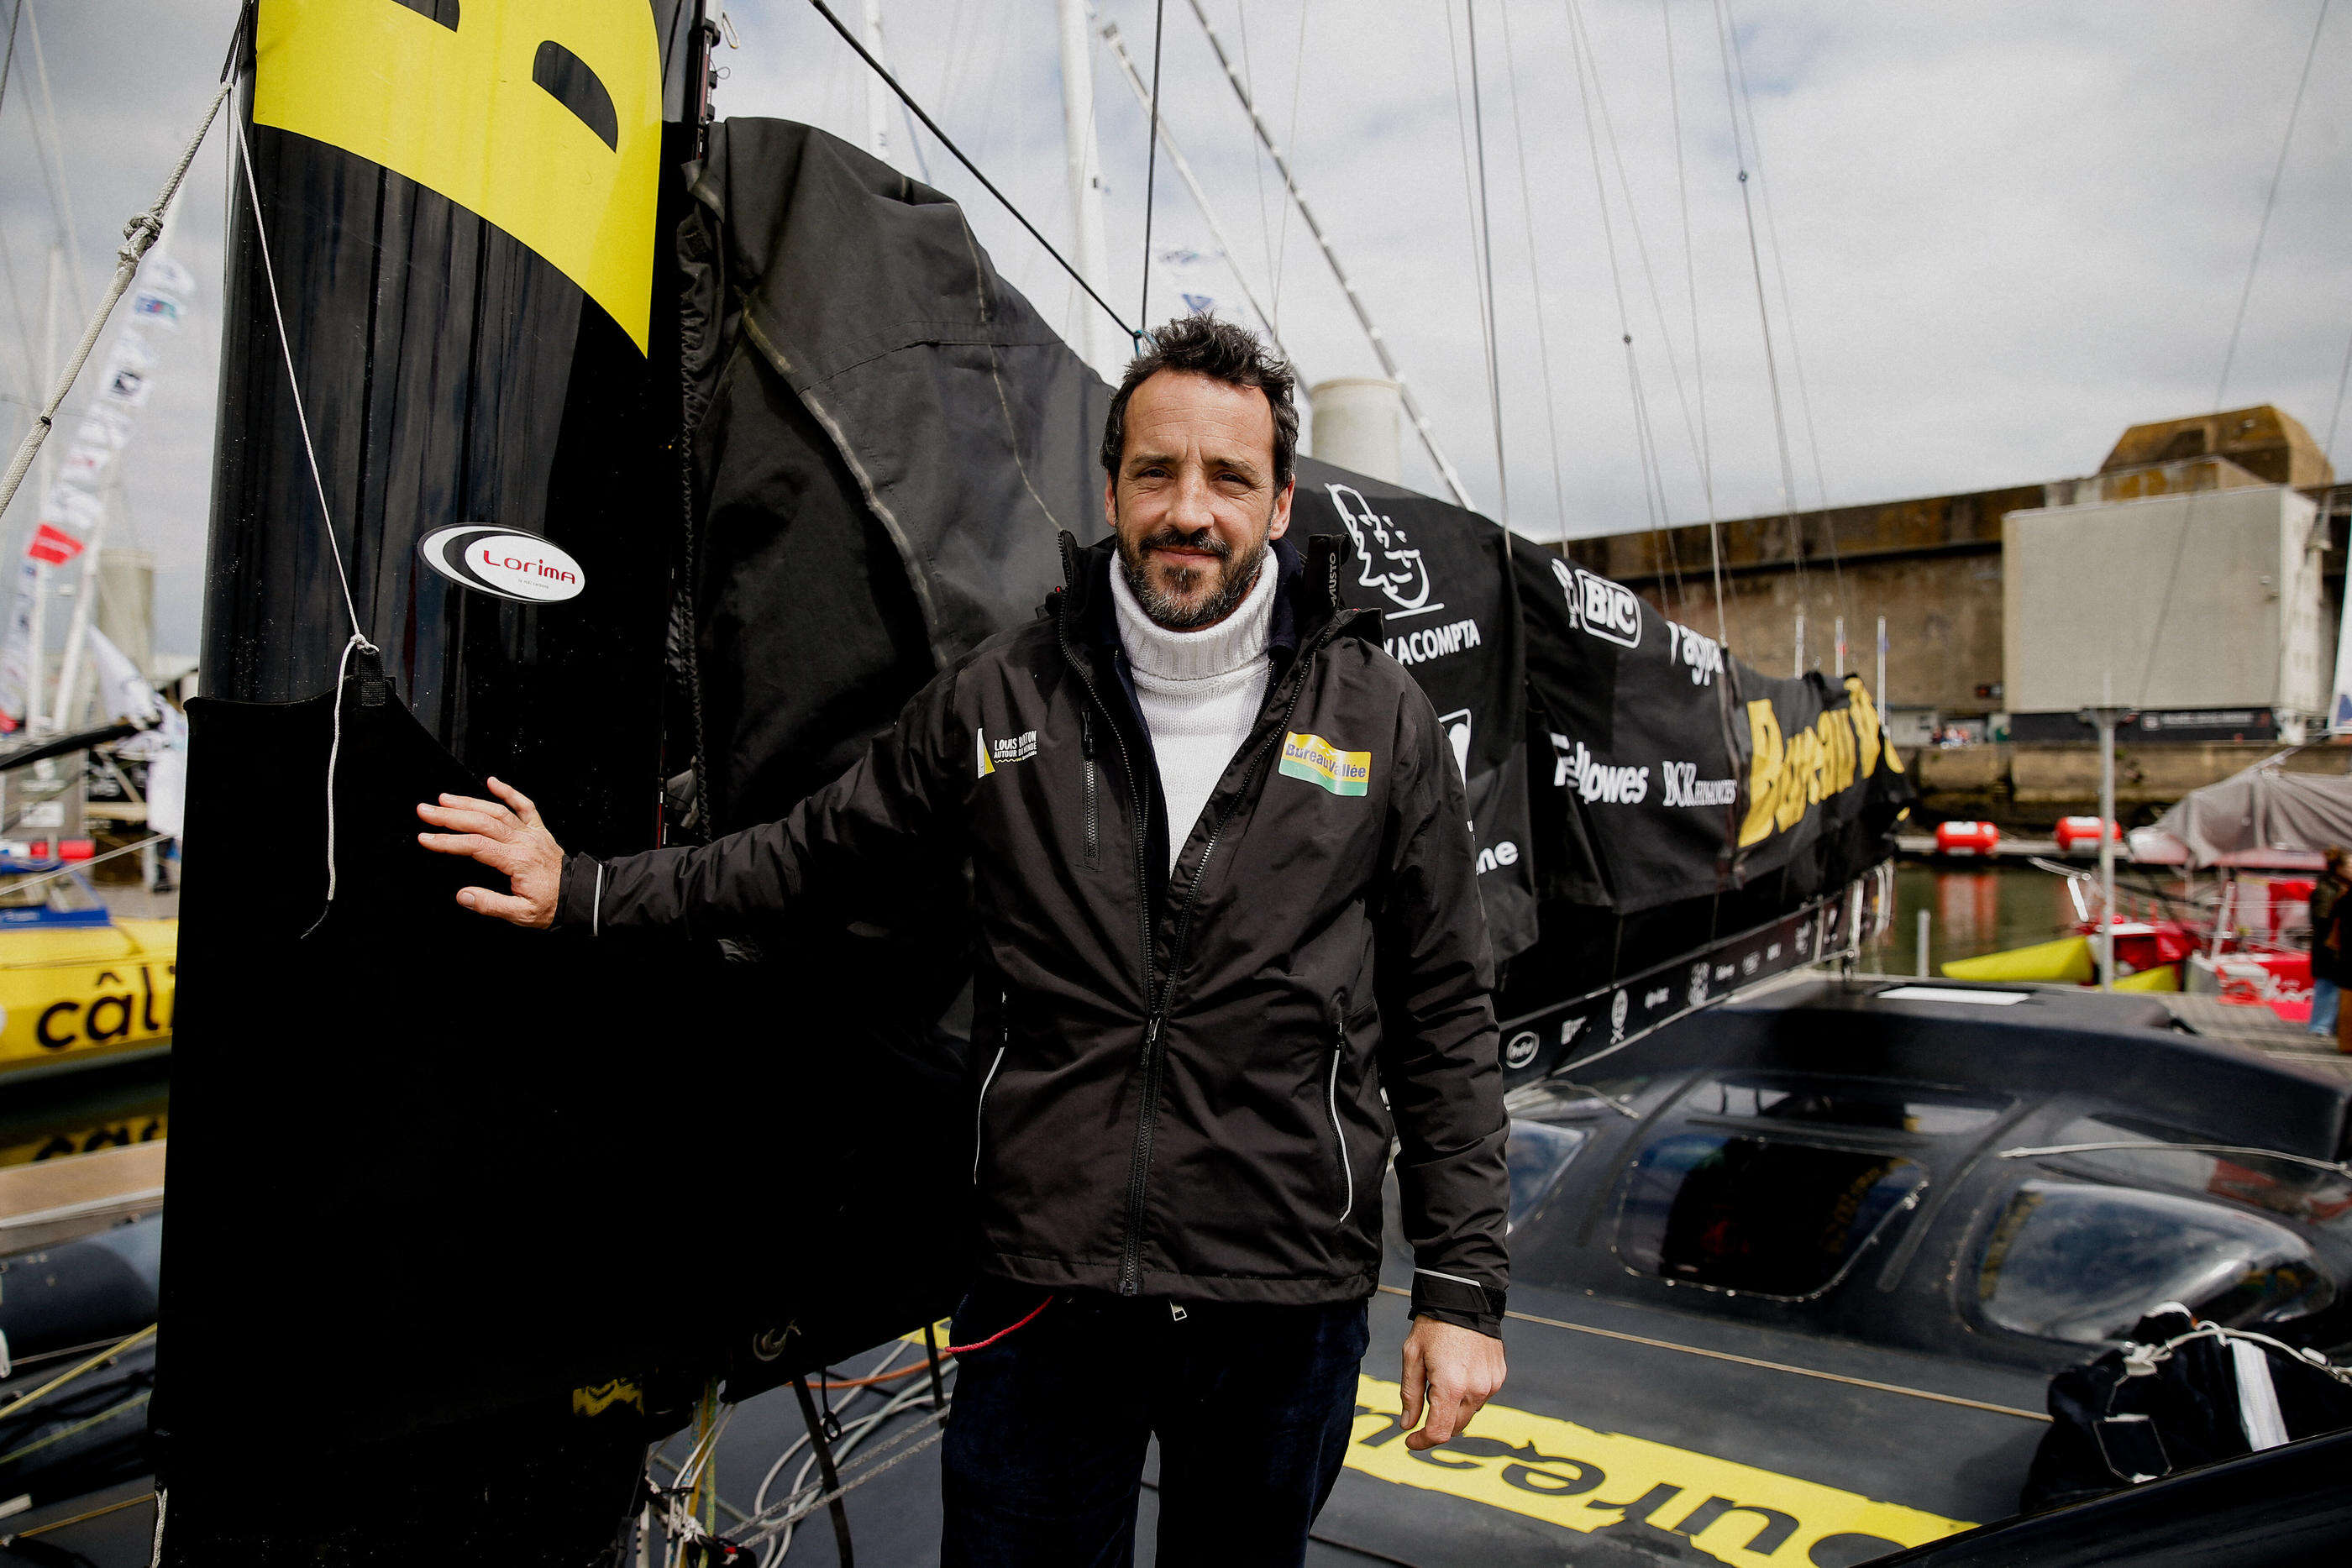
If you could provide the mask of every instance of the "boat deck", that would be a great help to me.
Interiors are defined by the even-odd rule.
[[[2186,993],[2147,993],[2163,1003],[2178,1019],[2200,1035],[2243,1046],[2277,1059],[2293,1061],[2338,1077],[2352,1079],[2352,1057],[2339,1053],[2332,1038],[2312,1036],[2304,1027],[2283,1019],[2265,1007],[2227,1003],[2213,996]]]

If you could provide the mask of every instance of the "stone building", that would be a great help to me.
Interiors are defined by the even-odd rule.
[[[1798,667],[1801,614],[1803,668],[1830,668],[1841,617],[1847,643],[1844,667],[1874,678],[1877,618],[1886,617],[1888,645],[1884,701],[1892,713],[1999,730],[2011,707],[2009,658],[2043,640],[2011,636],[2004,603],[2019,598],[2005,583],[2004,518],[2018,513],[2261,486],[2297,491],[2317,504],[2318,635],[2332,651],[2343,599],[2346,509],[2326,456],[2297,420],[2267,404],[2131,426],[2094,474],[1987,490],[1733,520],[1720,524],[1725,624],[1732,650],[1753,665],[1778,674]],[[1568,551],[1580,564],[1629,584],[1672,617],[1711,634],[1716,629],[1708,528],[1702,524],[1571,541]],[[2145,629],[2153,640],[2210,635],[2212,629],[2163,623]],[[2177,707],[2189,706],[2153,690],[2121,699]],[[2095,592],[2100,565],[2083,559],[2084,591]],[[2274,714],[2252,729],[2274,735]]]

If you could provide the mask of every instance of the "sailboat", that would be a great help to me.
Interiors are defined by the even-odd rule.
[[[973,1072],[960,902],[937,889],[725,945],[566,946],[482,925],[450,899],[463,874],[415,846],[412,802],[523,777],[564,841],[604,854],[693,840],[775,815],[835,773],[934,670],[1031,610],[1057,574],[1056,537],[1100,534],[1092,454],[1108,391],[980,249],[955,202],[806,125],[711,117],[709,20],[694,0],[249,9],[231,58],[232,202],[221,427],[201,699],[192,706],[186,995],[172,1065],[175,1143],[148,1448],[156,1485],[97,1521],[37,1510],[60,1544],[150,1525],[160,1563],[779,1560],[820,1513],[839,1550],[922,1551],[926,1448],[951,1404],[954,1363],[937,1330],[959,1294]],[[2329,1282],[2352,1275],[2301,1162],[2336,1158],[2351,1108],[2340,1088],[2225,1058],[2105,999],[1853,978],[1890,904],[1885,867],[1910,789],[1858,677],[1770,678],[1631,593],[1461,507],[1304,459],[1295,527],[1343,541],[1342,599],[1381,612],[1454,742],[1505,985],[1499,1051],[1513,1093],[1514,1389],[1449,1450],[1416,1457],[1396,1441],[1395,1323],[1375,1338],[1340,1493],[1317,1530],[1331,1552],[1423,1563],[1556,1562],[1582,1540],[1644,1560],[1845,1563],[1935,1542],[2014,1510],[2047,1378],[2103,1345],[2148,1289],[2273,1333],[2329,1333]],[[2211,1246],[2157,1249],[2104,1297],[2067,1296],[2058,1263],[2183,1202],[2214,1213]],[[2228,1142],[2263,1145],[2228,1192],[2160,1161]],[[235,859],[236,823],[268,797],[281,852],[265,874]],[[2205,1288],[2251,1237],[2275,1260],[2243,1298]],[[2158,1166],[2098,1165],[2085,1124],[2122,1128]],[[284,1128],[334,1124],[288,1180]],[[2094,1212],[2045,1195],[2069,1184],[2117,1197]]]

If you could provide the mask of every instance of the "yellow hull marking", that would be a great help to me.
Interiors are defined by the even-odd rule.
[[[1630,1520],[1687,1536],[1694,1546],[1727,1564],[1804,1564],[1815,1544],[1835,1536],[1864,1536],[1885,1542],[1883,1551],[1919,1545],[1968,1528],[1969,1524],[1806,1480],[1633,1437],[1595,1430],[1565,1420],[1491,1404],[1475,1417],[1471,1434],[1444,1448],[1415,1455],[1402,1440],[1399,1385],[1361,1375],[1353,1436],[1345,1459],[1348,1467],[1382,1480],[1444,1493],[1587,1533]]]

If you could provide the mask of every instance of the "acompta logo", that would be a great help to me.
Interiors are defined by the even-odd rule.
[[[986,737],[983,728],[976,727],[977,777],[987,777],[1000,766],[1031,759],[1036,755],[1036,734],[1034,730],[1024,732],[1018,737],[1000,738],[992,743]]]
[[[512,601],[530,603],[557,602],[576,597],[584,588],[584,576],[578,563],[563,550],[537,537],[492,525],[475,523],[436,528],[420,540],[419,552],[428,566],[459,584]]]
[[[1277,771],[1280,775],[1304,779],[1340,797],[1362,797],[1368,791],[1371,754],[1368,751],[1342,751],[1318,735],[1293,733],[1286,735]]]
[[[1564,562],[1554,560],[1552,569],[1566,598],[1571,622],[1591,634],[1627,648],[1639,646],[1643,628],[1640,599],[1628,588],[1580,568],[1572,571]]]

